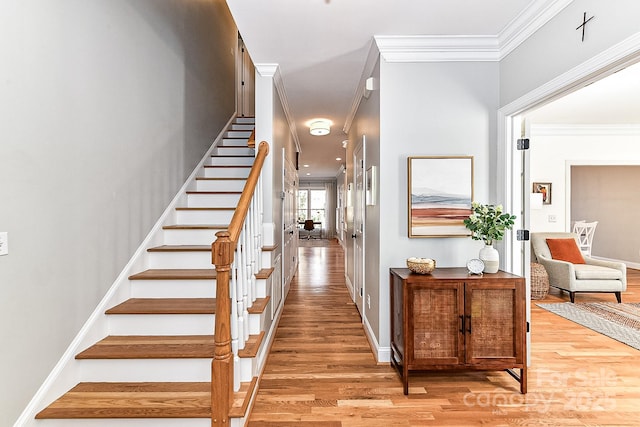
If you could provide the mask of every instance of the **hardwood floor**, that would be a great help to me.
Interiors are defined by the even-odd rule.
[[[529,394],[520,395],[516,381],[505,372],[433,372],[411,375],[409,395],[404,397],[400,380],[388,363],[376,364],[359,316],[345,286],[343,252],[337,244],[324,241],[324,248],[316,242],[300,248],[300,265],[284,307],[283,315],[268,359],[248,427],[434,426],[640,426],[640,377],[637,373],[640,351],[573,323],[538,307],[532,302],[531,363],[529,373]],[[640,271],[629,270],[629,290],[623,294],[623,302],[640,302]],[[614,294],[578,294],[577,301],[615,301]],[[545,302],[568,301],[568,295],[552,290]]]

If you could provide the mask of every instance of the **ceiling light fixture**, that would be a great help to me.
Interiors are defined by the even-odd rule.
[[[316,136],[321,136],[326,135],[330,133],[330,124],[328,121],[324,120],[317,120],[312,122],[309,126],[310,130],[310,134]]]

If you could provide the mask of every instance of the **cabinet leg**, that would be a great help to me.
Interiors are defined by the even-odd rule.
[[[526,394],[527,392],[527,370],[528,369],[524,368],[520,370],[520,390],[522,394]]]

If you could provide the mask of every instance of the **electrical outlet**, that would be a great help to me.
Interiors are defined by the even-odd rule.
[[[8,232],[0,232],[0,255],[7,255],[8,253]]]
[[[557,222],[557,216],[555,215],[549,215],[548,218],[548,222],[553,223]]]
[[[367,294],[367,303],[369,310],[371,307],[370,296],[371,295]]]

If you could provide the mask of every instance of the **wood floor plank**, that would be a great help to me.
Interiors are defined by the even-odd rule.
[[[349,296],[344,279],[344,254],[338,244],[319,240],[302,243],[299,252],[299,269],[292,283],[262,378],[248,427],[295,426],[343,427],[436,426],[588,426],[630,427],[640,425],[640,378],[636,372],[640,357],[639,351],[546,311],[532,303],[531,361],[528,394],[520,395],[517,385],[507,373],[499,371],[449,372],[425,372],[411,377],[409,396],[404,396],[398,374],[386,363],[376,363],[356,308]],[[640,302],[640,271],[628,270],[628,290],[623,293],[623,302]],[[616,301],[613,294],[579,294],[582,301]],[[568,301],[568,295],[553,289],[543,302]]]

